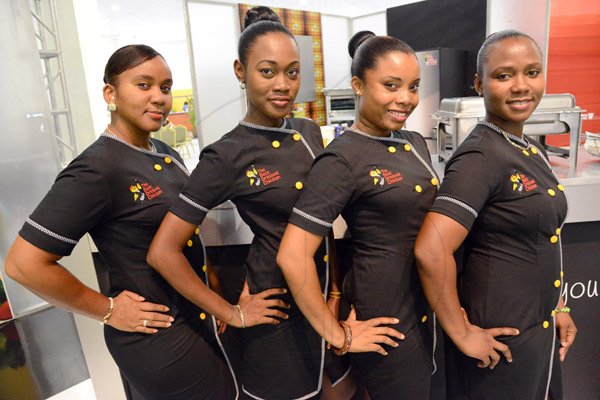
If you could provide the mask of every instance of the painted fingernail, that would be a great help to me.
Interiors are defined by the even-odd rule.
[[[399,343],[395,342],[394,343],[394,347],[398,347],[399,345]]]
[[[282,289],[282,293],[286,294],[288,292],[287,289],[283,288],[285,289]]]
[[[399,323],[399,319],[395,318],[394,317],[394,322],[395,324]]]
[[[169,319],[169,322],[173,322],[174,320],[173,316],[172,318],[171,316]]]
[[[386,356],[389,354],[386,352],[384,352],[383,355]]]
[[[166,325],[166,327],[170,327],[172,325],[169,321]]]

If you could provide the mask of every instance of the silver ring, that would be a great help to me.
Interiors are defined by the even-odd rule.
[[[143,324],[142,325],[143,327],[147,327],[148,322],[145,318],[145,320],[143,320]]]

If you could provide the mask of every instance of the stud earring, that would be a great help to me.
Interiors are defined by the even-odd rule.
[[[240,83],[240,87],[242,90],[246,88],[245,82],[241,81]]]
[[[117,110],[117,106],[116,104],[111,102],[111,103],[108,104],[108,110],[112,112],[116,111]]]

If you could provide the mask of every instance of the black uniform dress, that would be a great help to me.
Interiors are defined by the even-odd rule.
[[[560,230],[567,214],[567,203],[563,187],[552,172],[543,149],[532,139],[505,138],[498,127],[487,123],[479,123],[448,162],[443,183],[432,210],[454,219],[470,231],[464,243],[463,269],[459,279],[459,293],[461,302],[473,324],[486,328],[505,326],[519,329],[520,335],[498,339],[509,346],[514,360],[510,364],[503,358],[493,370],[477,368],[475,360],[460,354],[454,349],[457,366],[446,368],[456,372],[455,377],[448,376],[450,398],[486,399],[515,399],[544,400],[550,387],[553,399],[562,399],[562,390],[556,333],[553,312],[559,300],[562,281],[562,262]]]
[[[343,135],[335,139],[315,162],[308,179],[305,192],[300,198],[290,218],[291,223],[318,235],[326,235],[336,217],[341,213],[346,222],[353,241],[353,264],[343,283],[343,298],[354,306],[359,320],[385,316],[398,318],[401,322],[393,327],[407,335],[397,348],[386,348],[389,354],[385,356],[374,353],[351,353],[351,364],[365,384],[371,399],[428,399],[431,375],[434,368],[432,364],[432,338],[427,326],[428,306],[418,277],[413,250],[416,237],[424,217],[436,195],[438,180],[431,166],[430,157],[425,141],[418,133],[407,131],[393,132],[391,137],[377,137],[347,129]]]
[[[115,297],[125,289],[139,294],[148,301],[168,306],[174,319],[173,325],[154,334],[122,332],[105,324],[104,333],[108,348],[126,380],[146,399],[232,399],[236,397],[235,383],[214,334],[214,324],[209,326],[200,320],[206,318],[206,314],[178,294],[145,260],[148,248],[162,220],[188,179],[188,173],[179,155],[162,142],[152,139],[157,152],[146,151],[133,146],[106,132],[60,173],[50,191],[26,222],[19,233],[25,240],[46,251],[63,256],[69,255],[80,238],[89,231],[108,270],[109,288],[103,295]],[[203,249],[199,236],[193,235],[184,252],[200,276],[206,281]]]
[[[293,206],[304,187],[304,182],[315,156],[324,149],[319,127],[308,119],[287,119],[282,128],[271,128],[242,122],[218,141],[203,149],[198,165],[192,174],[188,184],[171,210],[174,214],[189,222],[200,224],[210,209],[228,200],[235,204],[240,215],[255,235],[245,263],[249,287],[252,294],[271,288],[287,287],[286,281],[276,263],[276,255]],[[280,297],[292,306],[285,311],[290,317],[277,325],[260,325],[242,330],[242,389],[251,398],[274,400],[304,399],[317,395],[321,387],[325,351],[325,343],[305,319],[289,293]],[[325,295],[328,276],[328,263],[324,245],[315,258]],[[332,382],[340,378],[332,375]]]

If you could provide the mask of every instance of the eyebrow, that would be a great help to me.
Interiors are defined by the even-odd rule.
[[[133,78],[135,79],[141,79],[154,81],[154,77],[149,75],[138,75]],[[163,83],[171,83],[174,81],[171,79],[167,79],[162,82]]]
[[[273,60],[263,59],[265,60],[260,60],[257,64],[261,63],[262,62],[266,62],[272,64],[279,64],[275,61]],[[293,60],[289,65],[296,63],[300,63],[300,60]]]
[[[387,76],[383,79],[392,79],[400,81],[404,81],[405,80],[399,77],[393,76],[389,75],[391,76]],[[414,78],[413,82],[416,81],[420,81],[421,79],[420,77],[415,79]]]

